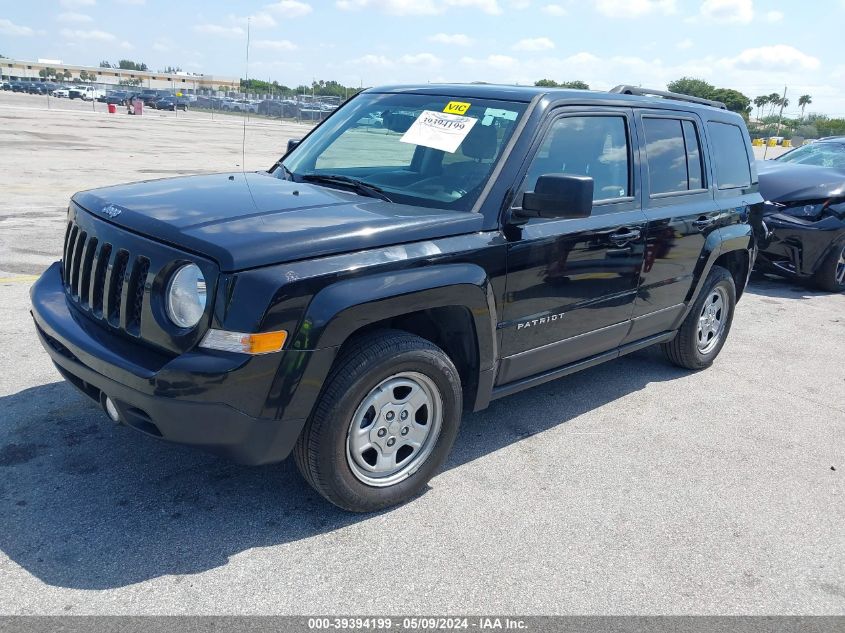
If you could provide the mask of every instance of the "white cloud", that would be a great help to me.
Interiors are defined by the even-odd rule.
[[[568,14],[568,10],[564,6],[557,4],[548,4],[541,9],[546,13],[550,15],[558,17],[565,16]]]
[[[530,8],[531,4],[530,0],[509,0],[508,5],[511,8],[515,10],[524,10]]]
[[[385,56],[381,55],[368,54],[355,59],[349,60],[348,64],[355,66],[379,67],[388,68],[394,66],[394,62]]]
[[[700,16],[708,20],[718,22],[744,24],[750,23],[754,18],[753,4],[752,0],[704,0],[700,9]]]
[[[63,29],[59,32],[63,37],[69,40],[83,40],[90,41],[113,42],[117,40],[116,36],[110,33],[98,29],[84,30]]]
[[[442,33],[438,33],[428,38],[430,41],[450,45],[463,46],[470,46],[474,41],[467,35],[460,33],[450,34]]]
[[[252,28],[271,28],[277,25],[276,20],[268,12],[261,11],[249,16],[244,16],[240,17],[236,16],[229,16],[233,21],[243,25],[249,24]]]
[[[498,54],[493,54],[483,59],[478,59],[471,57],[464,57],[460,60],[462,64],[472,67],[479,67],[484,66],[498,70],[507,70],[513,68],[518,64],[518,60],[510,56]]]
[[[239,26],[225,26],[207,23],[193,26],[194,31],[208,35],[214,35],[226,37],[241,37],[245,35],[245,30]]]
[[[12,36],[31,36],[35,34],[35,31],[30,27],[16,24],[9,20],[4,18],[0,18],[0,33]]]
[[[298,48],[296,44],[288,40],[258,40],[254,42],[255,48],[262,49],[267,49],[277,51],[292,51]]]
[[[765,71],[809,71],[819,69],[820,61],[816,58],[806,54],[790,45],[779,45],[758,47],[744,50],[735,57],[722,60],[724,65],[740,70]]]
[[[446,6],[469,8],[474,8],[488,14],[495,15],[501,14],[502,10],[498,4],[498,0],[443,0]]]
[[[437,66],[443,62],[438,57],[430,53],[421,53],[417,54],[407,54],[400,57],[399,62],[405,65],[414,65]]]
[[[336,0],[335,5],[339,9],[348,11],[366,9],[375,9],[389,14],[405,16],[410,15],[431,15],[440,14],[450,8],[473,8],[488,14],[495,15],[503,13],[497,0]]]
[[[764,16],[767,22],[774,23],[779,22],[783,20],[784,16],[783,12],[777,10],[773,10],[767,12]]]
[[[76,8],[81,7],[92,6],[96,4],[96,0],[60,0],[59,2],[60,6],[67,8]]]
[[[676,43],[676,48],[679,50],[687,50],[693,47],[695,42],[690,38],[686,38],[681,40]]]
[[[72,23],[85,23],[92,22],[93,18],[90,16],[85,14],[74,12],[63,12],[58,15],[56,19],[61,22]]]
[[[657,12],[668,14],[674,13],[676,9],[675,0],[595,0],[595,7],[601,13],[610,17],[623,18],[628,18],[639,17]]]
[[[309,4],[295,0],[279,0],[279,1],[265,6],[266,9],[284,17],[291,18],[301,17],[311,13],[313,10]]]
[[[550,39],[546,37],[538,37],[536,38],[527,38],[519,41],[511,47],[513,50],[534,52],[553,49],[555,46],[554,42]]]

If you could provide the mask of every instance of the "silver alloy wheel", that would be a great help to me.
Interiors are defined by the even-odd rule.
[[[837,264],[835,272],[835,278],[836,284],[841,285],[845,284],[845,247],[844,245],[840,255]]]
[[[362,400],[351,420],[347,434],[346,448],[348,464],[356,478],[366,484],[377,487],[391,486],[409,477],[419,469],[434,449],[440,432],[443,412],[442,398],[436,384],[427,376],[418,372],[402,372],[384,379]]]
[[[710,353],[719,343],[724,333],[727,322],[728,302],[726,290],[718,286],[710,291],[704,302],[699,318],[697,333],[697,346],[700,353],[705,355]]]

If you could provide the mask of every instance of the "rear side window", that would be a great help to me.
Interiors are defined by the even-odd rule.
[[[719,189],[726,189],[748,187],[751,183],[751,170],[742,131],[738,126],[724,123],[710,121],[707,126],[713,150],[712,160],[713,160],[716,183]]]
[[[643,123],[646,140],[646,156],[648,167],[650,190],[650,195],[683,192],[703,189],[702,167],[700,146],[695,126],[692,121],[675,119],[643,117]]]

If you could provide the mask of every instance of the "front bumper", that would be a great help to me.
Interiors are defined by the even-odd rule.
[[[799,278],[811,277],[825,260],[831,250],[845,238],[845,221],[834,216],[828,216],[816,221],[807,220],[780,213],[763,216],[767,234],[760,251],[758,259],[758,269],[768,272]]]
[[[113,334],[80,314],[68,303],[61,280],[60,264],[56,263],[31,287],[32,313],[40,341],[63,377],[88,397],[102,405],[108,396],[114,402],[123,423],[151,436],[208,450],[244,464],[260,464],[281,461],[291,452],[309,412],[277,419],[250,415],[230,403],[260,402],[258,410],[263,411],[279,362],[277,354],[255,357],[213,352],[193,352],[170,358],[149,350],[146,346]],[[309,364],[305,358],[289,358],[312,352],[286,352],[285,366]]]

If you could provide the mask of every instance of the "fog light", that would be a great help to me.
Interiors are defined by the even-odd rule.
[[[105,409],[107,414],[113,422],[119,422],[120,418],[119,413],[114,403],[110,397],[106,397],[105,404]]]

